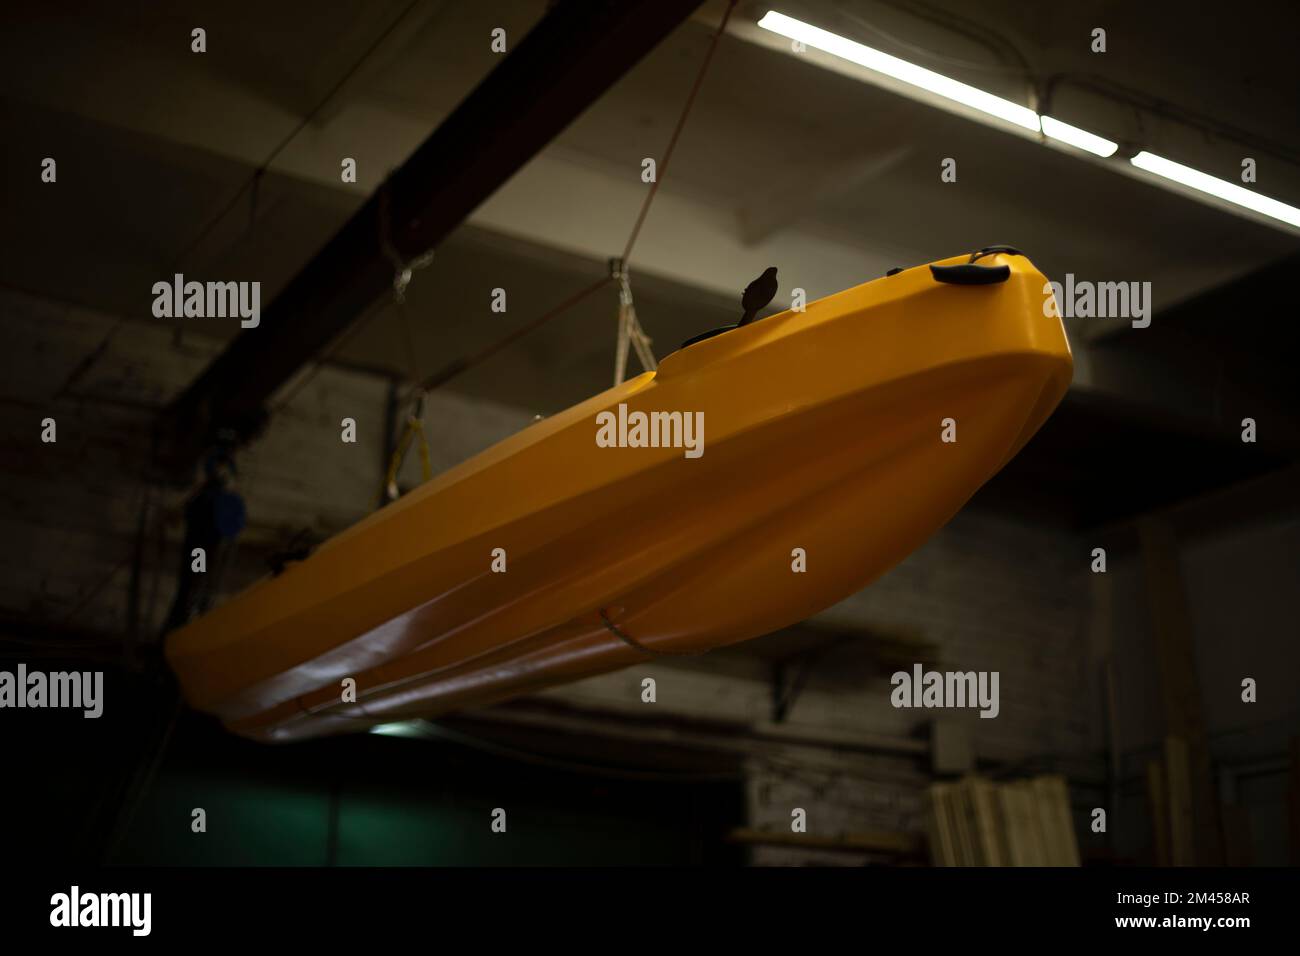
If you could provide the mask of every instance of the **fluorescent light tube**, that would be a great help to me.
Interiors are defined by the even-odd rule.
[[[402,721],[375,725],[369,728],[369,733],[373,734],[400,737],[422,737],[424,734],[419,724],[413,721]]]
[[[1048,116],[1040,116],[1029,108],[970,86],[925,68],[775,11],[769,10],[757,23],[758,27],[828,53],[859,66],[926,92],[1104,158],[1111,158],[1118,150],[1117,143]],[[1133,166],[1181,185],[1300,229],[1300,209],[1143,150],[1129,160]]]
[[[1043,133],[1050,138],[1058,140],[1103,158],[1111,157],[1118,150],[1118,144],[1099,136],[1044,115],[1040,117]]]
[[[1237,185],[1148,152],[1143,151],[1132,157],[1130,162],[1138,168],[1269,217],[1300,227],[1300,209],[1256,193]]]
[[[839,57],[861,66],[1035,132],[1040,131],[1039,118],[1032,109],[993,95],[917,65],[779,13],[769,10],[758,23],[760,27]]]

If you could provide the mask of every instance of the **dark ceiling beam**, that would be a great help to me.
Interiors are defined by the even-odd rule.
[[[196,462],[223,429],[246,441],[259,430],[268,398],[382,295],[391,294],[394,269],[381,244],[382,198],[387,193],[390,244],[407,261],[439,243],[699,6],[703,0],[565,0],[556,4],[485,79],[289,283],[262,314],[259,327],[244,330],[163,413],[158,432],[158,465],[179,480],[188,480]]]

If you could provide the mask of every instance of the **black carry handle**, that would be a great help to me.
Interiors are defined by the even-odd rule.
[[[963,285],[985,285],[1001,283],[1010,277],[1010,267],[1006,265],[988,266],[967,263],[948,266],[930,265],[932,276],[940,282]]]

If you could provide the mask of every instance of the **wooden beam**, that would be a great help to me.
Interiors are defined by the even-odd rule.
[[[1180,848],[1175,838],[1172,843],[1174,865],[1223,865],[1223,846],[1217,795],[1213,780],[1196,667],[1191,618],[1179,563],[1180,554],[1176,537],[1167,521],[1147,516],[1137,523],[1144,560],[1147,592],[1156,647],[1167,736],[1178,740],[1171,746],[1166,742],[1166,774],[1171,806],[1182,807],[1184,800],[1191,808],[1191,858],[1180,862]],[[1176,833],[1181,822],[1171,814],[1171,833]],[[1170,762],[1170,753],[1179,765]]]

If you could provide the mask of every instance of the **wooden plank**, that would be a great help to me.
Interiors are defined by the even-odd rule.
[[[1153,848],[1156,866],[1171,866],[1171,856],[1167,790],[1163,762],[1158,760],[1150,760],[1146,766],[1147,799],[1151,823]]]
[[[1165,764],[1170,842],[1170,857],[1172,866],[1190,866],[1196,863],[1194,812],[1192,800],[1190,757],[1187,742],[1180,737],[1170,736],[1165,739]]]
[[[1052,811],[1051,800],[1042,777],[1029,780],[1025,783],[1031,802],[1032,816],[1041,838],[1043,856],[1041,866],[1057,866],[1059,851],[1054,817]]]
[[[969,803],[967,790],[959,784],[949,789],[947,805],[952,828],[955,838],[957,866],[979,866],[979,858],[976,835],[973,830],[973,811]]]
[[[1073,840],[1072,827],[1069,820],[1068,801],[1063,778],[1058,776],[1041,776],[1031,781],[1032,792],[1035,804],[1035,811],[1043,837],[1045,856],[1045,865],[1052,866],[1077,865],[1077,847],[1072,854]]]
[[[983,865],[999,867],[1009,865],[1010,861],[1006,841],[1005,826],[997,793],[997,786],[982,777],[970,777],[969,781],[971,801],[974,809]]]
[[[1035,866],[1051,866],[1051,852],[1049,837],[1041,810],[1039,797],[1033,782],[1028,780],[1018,784],[1024,796],[1025,806],[1025,818],[1031,831],[1036,857]]]
[[[928,817],[931,857],[935,866],[956,866],[956,856],[953,837],[947,811],[947,795],[952,785],[944,784],[932,784],[927,791]]]
[[[1192,639],[1192,623],[1181,572],[1177,539],[1167,521],[1149,516],[1138,523],[1144,561],[1146,585],[1159,666],[1162,699],[1166,716],[1166,734],[1179,740],[1179,773],[1166,761],[1166,782],[1172,806],[1191,808],[1190,859],[1178,864],[1179,845],[1171,839],[1175,865],[1223,865],[1223,848],[1217,792],[1213,780]],[[1183,821],[1170,814],[1171,828],[1181,826]]]
[[[1060,866],[1078,867],[1081,863],[1078,843],[1070,800],[1068,785],[1064,776],[1054,775],[1048,779],[1048,789],[1051,795],[1060,849]]]
[[[1005,830],[1008,849],[1009,866],[1026,866],[1031,865],[1020,813],[1020,797],[1013,785],[1004,783],[998,787],[998,798]]]
[[[1047,854],[1031,788],[1027,783],[1019,781],[1002,785],[1002,800],[1005,814],[1008,820],[1008,838],[1013,866],[1046,866]]]

